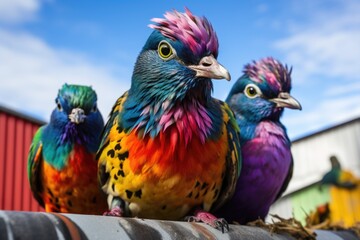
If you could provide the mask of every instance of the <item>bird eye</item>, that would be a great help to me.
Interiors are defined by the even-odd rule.
[[[56,101],[57,109],[60,111],[64,110],[63,109],[60,102],[58,100]]]
[[[94,104],[94,105],[91,110],[91,112],[96,112],[97,110],[97,104]]]
[[[257,86],[253,84],[248,84],[250,85],[247,85],[244,92],[246,96],[250,98],[254,98],[260,95],[261,95],[261,91]]]
[[[172,55],[173,57],[173,50],[169,43],[168,43],[165,41],[161,41],[158,46],[158,53],[161,58],[165,60],[168,60]]]

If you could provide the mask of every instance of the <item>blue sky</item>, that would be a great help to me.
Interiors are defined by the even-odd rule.
[[[185,5],[196,15],[206,16],[218,34],[220,48],[218,60],[229,70],[232,76],[232,82],[214,80],[214,97],[224,100],[233,84],[241,76],[243,66],[250,61],[268,56],[272,56],[293,67],[293,86],[292,95],[300,101],[303,107],[302,111],[286,110],[283,117],[283,123],[287,126],[290,137],[294,139],[335,124],[360,116],[360,17],[360,2],[356,0],[305,0],[301,1],[291,0],[267,1],[263,0],[243,1],[174,1],[169,0],[135,1],[101,1],[11,0],[0,0],[0,104],[47,121],[54,106],[54,101],[57,91],[63,83],[72,83],[90,85],[98,92],[99,106],[105,120],[117,97],[129,88],[132,71],[137,55],[151,32],[147,26],[153,17],[162,17],[165,12],[174,9],[184,11]]]

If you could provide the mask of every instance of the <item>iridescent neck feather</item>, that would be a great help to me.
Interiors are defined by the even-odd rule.
[[[195,100],[191,101],[187,101],[170,106],[170,103],[167,101],[161,104],[154,105],[149,105],[144,108],[141,113],[141,116],[134,128],[137,131],[144,137],[148,134],[152,137],[156,137],[161,132],[166,133],[167,129],[172,126],[176,128],[180,137],[184,139],[186,145],[190,142],[193,137],[196,136],[204,143],[211,133],[211,131],[213,124],[212,120],[209,116],[208,112],[202,104]]]
[[[84,130],[77,125],[71,122],[69,122],[65,125],[63,133],[61,134],[60,139],[61,144],[68,143],[75,144],[79,144],[81,145],[86,144],[91,141],[90,140],[89,137]]]

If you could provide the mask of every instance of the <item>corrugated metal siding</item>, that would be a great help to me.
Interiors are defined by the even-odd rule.
[[[294,170],[293,177],[285,194],[287,194],[303,188],[320,180],[325,173],[330,170],[331,166],[329,159],[330,155],[336,155],[341,163],[343,169],[351,170],[355,175],[360,176],[360,117],[358,119],[331,129],[297,140],[293,143],[291,148],[294,160]]]
[[[36,211],[43,211],[36,201],[33,197],[30,188],[27,177],[27,156],[32,139],[36,131],[41,124],[22,117],[11,112],[4,111],[0,108],[0,209],[7,210]]]
[[[351,171],[355,176],[360,177],[360,117],[348,122],[297,140],[292,143],[292,152],[294,159],[294,173],[284,197],[278,200],[270,209],[270,213],[275,214],[279,214],[283,217],[290,217],[293,215],[299,220],[304,221],[305,213],[315,210],[316,206],[326,202],[330,202],[335,214],[333,220],[342,220],[349,225],[355,222],[354,219],[359,221],[357,213],[350,214],[351,210],[348,211],[343,208],[350,207],[357,209],[360,205],[358,202],[360,198],[354,200],[352,191],[350,196],[344,194],[336,197],[333,190],[330,192],[329,188],[324,186],[322,193],[318,188],[318,184],[314,184],[321,180],[322,176],[332,168],[329,159],[331,155],[336,155],[341,163],[343,169]],[[346,220],[343,214],[347,211]]]

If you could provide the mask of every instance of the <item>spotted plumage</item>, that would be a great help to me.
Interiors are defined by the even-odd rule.
[[[56,101],[56,108],[53,110],[49,124],[41,127],[35,134],[30,150],[28,158],[28,175],[31,188],[34,196],[41,205],[49,212],[64,212],[94,214],[101,214],[106,208],[106,198],[100,189],[97,179],[98,166],[94,156],[100,143],[100,134],[104,125],[102,117],[96,105],[97,97],[95,92],[91,87],[65,84],[59,91]]]
[[[230,78],[228,71],[217,62],[218,39],[210,24],[206,19],[195,16],[187,9],[185,13],[169,12],[165,14],[165,19],[152,19],[156,23],[150,26],[154,29],[138,57],[134,70],[130,90],[117,100],[112,110],[104,131],[100,148],[98,152],[99,166],[99,178],[104,191],[108,194],[108,202],[111,215],[179,220],[196,208],[200,208],[206,211],[221,205],[232,195],[235,183],[240,171],[241,161],[239,157],[239,130],[232,112],[226,104],[211,97],[212,85],[211,78]]]
[[[292,175],[293,163],[290,147],[290,141],[287,135],[285,126],[279,121],[285,107],[295,109],[301,109],[300,105],[294,98],[290,96],[291,84],[291,69],[283,65],[278,61],[270,57],[245,65],[244,74],[237,81],[232,88],[226,101],[235,113],[236,118],[241,130],[241,151],[243,162],[242,172],[237,182],[235,194],[222,208],[214,213],[229,220],[243,224],[260,218],[264,219],[267,214],[272,203],[281,196],[287,187]]]

